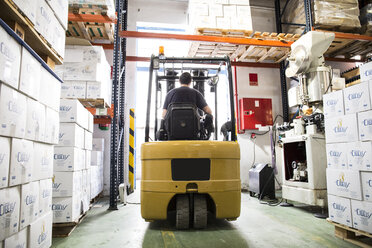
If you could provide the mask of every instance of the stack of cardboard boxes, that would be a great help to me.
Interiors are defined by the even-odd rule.
[[[110,72],[111,70],[106,58],[103,48],[100,46],[66,46],[64,64],[56,67],[57,74],[64,80],[64,84],[62,85],[61,98],[76,99],[104,99],[107,104],[111,107],[111,93],[112,85]]]
[[[367,77],[362,78],[362,83],[325,95],[323,99],[324,105],[325,123],[327,150],[327,182],[329,213],[329,217],[332,221],[346,225],[353,228],[372,233],[372,122],[372,112],[371,108],[372,90],[372,77]],[[361,66],[361,74],[366,72],[372,63]]]
[[[31,1],[27,0],[13,0],[13,1],[21,11],[31,22],[34,26],[36,31],[46,40],[62,59],[64,57],[65,37],[65,31],[67,30],[68,8],[68,0],[35,0]]]
[[[90,199],[90,162],[92,146],[93,118],[89,111],[85,109],[81,103],[77,100],[69,99],[61,99],[60,112],[60,123],[59,142],[54,151],[54,165],[53,188],[53,203],[52,207],[53,213],[53,223],[73,222],[78,220],[81,214],[85,213],[89,209]]]
[[[193,33],[196,28],[209,28],[230,29],[234,29],[253,30],[254,28],[252,20],[251,6],[249,0],[189,0],[189,24]]]
[[[91,196],[90,194],[91,199],[92,199],[99,195],[103,190],[103,172],[104,150],[104,139],[102,138],[94,138],[93,141],[93,147],[91,163]]]
[[[52,221],[51,203],[52,197],[53,153],[53,144],[58,144],[59,122],[59,99],[61,82],[44,68],[37,59],[33,56],[0,26],[0,41],[1,45],[0,62],[0,207],[0,246],[11,247],[51,247]]]

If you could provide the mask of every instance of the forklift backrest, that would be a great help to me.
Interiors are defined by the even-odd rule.
[[[200,127],[200,118],[197,107],[193,104],[187,103],[173,103],[168,106],[167,113],[165,117],[165,129],[168,135],[168,140],[195,140],[199,139]]]

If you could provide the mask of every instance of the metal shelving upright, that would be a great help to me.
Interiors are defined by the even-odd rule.
[[[109,210],[117,210],[118,192],[118,185],[124,183],[124,175],[125,171],[124,162],[124,153],[125,133],[124,129],[125,123],[125,80],[126,46],[126,38],[119,36],[120,31],[124,31],[127,30],[127,18],[128,0],[116,0],[117,25],[115,27],[114,39],[113,62],[113,72],[112,79],[113,77],[112,92],[112,102],[114,106],[113,112],[113,116],[111,124],[111,136],[110,159],[110,201]]]

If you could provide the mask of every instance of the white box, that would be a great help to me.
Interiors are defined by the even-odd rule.
[[[332,144],[326,144],[327,160],[327,166],[328,168],[341,169],[347,169],[348,165],[347,154],[347,146],[349,146],[345,143],[336,143]]]
[[[53,198],[56,197],[64,197],[73,196],[74,194],[81,193],[82,187],[82,172],[80,171],[75,171],[73,172],[56,172],[54,173],[53,182]]]
[[[85,129],[87,129],[88,123],[86,111],[87,111],[84,107],[78,100],[66,99],[61,99],[60,111],[59,114],[60,118],[60,122],[73,122],[78,124]]]
[[[209,16],[216,16],[223,17],[223,5],[221,4],[210,4],[209,7]]]
[[[46,0],[49,5],[54,13],[56,17],[65,30],[67,30],[68,16],[68,0]]]
[[[15,233],[19,231],[19,222],[20,200],[21,196],[20,195],[20,187],[12,187],[10,188],[0,189],[0,206],[3,206],[1,211],[0,220],[0,241],[1,241]]]
[[[93,137],[92,133],[86,130],[84,130],[85,144],[84,148],[87,150],[92,150],[92,141]]]
[[[328,206],[329,218],[331,221],[339,223],[347,226],[352,227],[351,203],[350,199],[343,198],[338,196],[328,195]]]
[[[357,118],[356,114],[351,114],[349,115],[329,118],[325,119],[325,129],[326,141],[327,143],[350,142],[358,141],[358,137]]]
[[[361,172],[361,178],[362,188],[363,196],[363,200],[372,202],[372,172]]]
[[[229,0],[229,4],[232,5],[232,4],[241,5],[250,5],[250,1],[248,0]],[[237,6],[237,8],[244,7],[242,6]]]
[[[369,82],[367,81],[372,80],[372,62],[367,62],[369,63],[363,64],[359,67],[360,71],[361,82]]]
[[[359,135],[359,139],[362,141],[368,141],[368,140],[372,141],[372,109],[371,111],[367,111],[358,113],[358,119]]]
[[[0,81],[3,82],[16,89],[18,89],[19,83],[19,78],[21,58],[21,45],[17,42],[0,26],[0,41],[1,45],[0,60]]]
[[[229,0],[215,0],[213,1],[217,4],[229,4]]]
[[[86,169],[90,168],[91,164],[91,152],[90,150],[86,150],[85,153],[86,154],[85,157],[85,169]]]
[[[53,223],[58,223],[73,222],[77,220],[80,216],[81,205],[80,194],[76,194],[72,197],[53,198],[52,211],[53,209]]]
[[[88,128],[87,130],[92,133],[93,133],[94,129],[94,116],[88,111],[87,110],[88,114]]]
[[[64,27],[58,22],[57,18],[54,17],[52,20],[51,24],[52,34],[52,40],[51,42],[52,46],[61,57],[64,58],[65,51],[66,35],[66,31]]]
[[[190,2],[189,7],[189,11],[191,15],[207,16],[209,15],[208,8],[208,4],[206,3],[202,3]]]
[[[45,1],[37,1],[37,5],[36,20],[35,27],[36,31],[42,35],[49,43],[52,43],[52,29],[53,28],[52,21],[53,17],[54,19],[54,14],[50,8]]]
[[[29,182],[32,180],[33,167],[34,161],[34,153],[33,142],[31,141],[13,138],[11,146],[11,154],[9,174],[9,186],[12,186]]]
[[[53,217],[52,212],[50,212],[38,219],[30,225],[29,230],[29,234],[28,247],[37,248],[47,248],[51,247],[52,243],[52,219]]]
[[[231,29],[238,29],[251,30],[253,29],[252,24],[252,16],[245,16],[247,17],[243,17],[231,18]]]
[[[42,66],[41,71],[41,75],[39,99],[40,102],[56,111],[59,111],[60,104],[61,86],[61,82],[58,80],[51,74],[45,69]]]
[[[27,118],[26,109],[26,96],[23,95],[3,84],[0,84],[0,135],[23,138],[25,134],[26,124],[26,116]]]
[[[13,0],[13,1],[29,20],[34,24],[36,23],[37,2],[38,1],[22,0]]]
[[[80,98],[85,99],[86,97],[86,82],[76,81],[64,81],[64,82],[61,86],[61,98]]]
[[[59,136],[59,141],[58,146],[66,146],[82,148],[83,149],[85,145],[85,142],[84,129],[78,125],[74,123],[60,123]]]
[[[365,231],[369,233],[372,233],[372,203],[370,202],[365,202],[353,200],[351,200],[352,211],[353,223],[353,228]]]
[[[8,238],[4,240],[4,248],[26,248],[27,246],[28,232],[28,228],[24,228],[24,229]]]
[[[216,17],[216,27],[222,29],[231,29],[231,21],[230,17]]]
[[[103,159],[102,152],[100,151],[92,151],[91,154],[91,166],[102,166],[103,164]]]
[[[323,106],[324,118],[333,117],[344,115],[344,105],[343,92],[344,91],[341,90],[323,95]]]
[[[95,81],[99,82],[104,80],[105,76],[107,76],[110,71],[109,66],[107,62],[100,63],[92,62],[82,62],[78,63],[64,63],[64,71],[63,76],[64,80],[75,81]]]
[[[105,53],[102,46],[82,46],[76,45],[78,46],[67,46],[66,45],[64,62],[67,63],[77,63],[84,62],[107,63]]]
[[[19,228],[22,229],[28,226],[29,224],[37,219],[39,215],[39,181],[34,181],[36,182],[31,182],[27,184],[23,184],[21,187],[21,200],[20,221]]]
[[[0,153],[0,189],[8,186],[9,178],[10,157],[10,152],[11,142],[9,138],[1,137],[0,138],[0,148],[1,146]]]
[[[239,6],[235,7],[237,8],[237,17],[240,18],[247,18],[251,16],[252,16],[251,7],[250,5],[249,7],[249,3],[247,4],[248,6]]]
[[[348,170],[333,169],[327,168],[326,175],[327,173],[327,189],[328,193],[334,195],[358,200],[362,200],[362,196],[360,174],[358,171]]]
[[[105,142],[104,144],[104,139],[102,138],[93,138],[93,144],[92,149],[96,151],[102,151],[103,153],[105,146],[104,147]]]
[[[346,147],[348,163],[348,167],[349,169],[366,171],[364,170],[371,170],[372,172],[372,142],[361,142],[360,141],[356,142],[350,143],[345,146]]]
[[[224,17],[229,17],[236,18],[237,14],[237,7],[233,5],[227,5],[226,7],[226,5],[222,8],[224,8]]]
[[[92,81],[87,82],[87,89],[86,98],[89,99],[105,99],[106,101],[108,94],[107,96],[107,92],[108,84],[106,84],[107,79],[106,81],[96,82],[90,82]]]
[[[20,91],[32,98],[36,100],[40,99],[39,98],[40,83],[41,75],[41,66],[39,62],[23,47],[22,50],[22,55],[20,75],[19,88]]]
[[[82,155],[80,154],[84,153],[85,156],[85,154],[84,150],[74,147],[55,147],[54,150],[54,171],[77,171],[82,169],[85,168],[85,161],[82,161]]]
[[[60,126],[59,119],[59,113],[56,111],[48,107],[46,107],[46,116],[45,135],[45,142],[51,144],[58,144],[59,140],[59,124]]]
[[[45,141],[45,132],[46,128],[45,125],[46,111],[44,106],[40,103],[32,99],[27,97],[27,118],[26,127],[25,138],[30,140],[39,141]]]
[[[35,141],[34,146],[34,159],[33,180],[40,180],[50,178],[52,178],[53,174],[53,166],[54,158],[53,160],[54,152],[54,146],[46,144],[36,143]]]
[[[343,90],[345,110],[345,114],[350,114],[368,110],[372,109],[371,108],[369,89],[369,85],[368,82],[364,82],[344,89]]]
[[[51,211],[52,203],[52,179],[44,179],[39,182],[39,216],[41,216],[50,211]]]

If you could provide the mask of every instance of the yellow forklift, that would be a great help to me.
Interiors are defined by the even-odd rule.
[[[218,219],[236,220],[240,216],[241,196],[240,163],[240,149],[236,139],[232,73],[229,57],[217,58],[179,58],[159,56],[152,56],[150,61],[145,138],[145,142],[141,148],[142,171],[141,190],[141,215],[147,221],[164,220],[168,218],[171,211],[176,212],[176,229],[187,229],[191,227],[198,229],[206,228],[208,212]],[[190,72],[193,76],[193,87],[198,90],[204,95],[206,86],[210,88],[209,96],[214,98],[213,117],[204,113],[193,104],[177,103],[171,104],[164,119],[161,118],[161,107],[165,97],[165,93],[174,88],[179,76],[184,72]],[[218,138],[218,120],[225,122],[220,128],[223,137]],[[224,101],[222,111],[218,112],[218,101]],[[227,79],[222,83],[218,81],[222,73]],[[217,98],[217,89],[220,93]],[[155,100],[151,96],[155,94]]]

